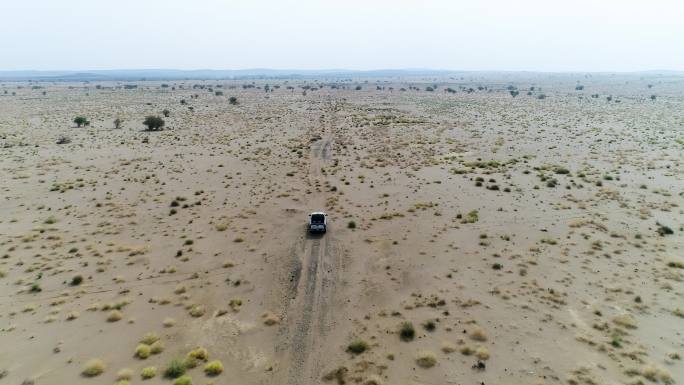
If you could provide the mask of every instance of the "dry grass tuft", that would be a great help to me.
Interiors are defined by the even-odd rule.
[[[265,325],[270,326],[277,324],[280,321],[278,316],[272,313],[268,312],[262,315],[263,321]]]
[[[613,322],[618,325],[624,327],[628,329],[635,329],[637,328],[637,324],[635,319],[631,316],[627,314],[617,316],[613,318]]]
[[[207,349],[206,349],[202,347],[198,347],[188,352],[187,356],[198,360],[207,361],[209,357],[209,353],[208,353]]]
[[[106,320],[108,321],[106,322],[116,322],[122,319],[123,317],[123,313],[118,310],[112,310],[108,315]]]
[[[176,385],[192,385],[192,381],[191,377],[187,376],[188,375],[183,375],[175,380],[173,384]]]
[[[194,306],[190,309],[189,314],[193,317],[199,317],[203,316],[206,312],[205,306],[197,305],[195,306]]]
[[[85,365],[82,371],[82,375],[88,377],[93,377],[97,376],[101,374],[105,371],[106,367],[105,363],[101,360],[95,358],[88,361]]]
[[[482,328],[478,327],[477,327],[470,333],[470,337],[474,340],[479,341],[485,341],[487,340],[487,336],[485,332]]]
[[[490,354],[487,348],[485,347],[478,347],[475,352],[475,356],[479,359],[481,360],[485,360],[489,359],[490,355]]]
[[[442,351],[447,354],[455,352],[457,348],[453,343],[446,341],[442,343],[441,348]]]
[[[362,383],[365,385],[384,385],[384,381],[377,375],[376,376],[375,374],[370,376]]]
[[[134,373],[132,369],[128,368],[123,368],[117,372],[117,380],[129,380],[133,377]]]
[[[418,353],[415,360],[417,365],[423,368],[430,368],[434,366],[437,362],[437,358],[436,357],[433,353],[427,351],[423,351]]]
[[[223,372],[224,368],[222,362],[218,360],[214,360],[206,364],[204,368],[205,373],[209,376],[214,376],[218,375]]]
[[[158,334],[153,332],[152,332],[145,334],[142,339],[141,337],[140,343],[148,345],[151,345],[156,342],[159,341],[160,338]]]
[[[157,374],[157,368],[153,366],[149,366],[151,367],[146,367],[142,369],[141,374],[141,378],[144,380],[154,378]]]
[[[136,347],[135,352],[135,356],[141,359],[147,359],[151,354],[151,348],[149,345],[145,344],[140,344]]]

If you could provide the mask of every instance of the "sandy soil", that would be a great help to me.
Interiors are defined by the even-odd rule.
[[[0,90],[0,384],[54,384],[175,383],[164,372],[175,358],[194,384],[635,384],[684,382],[684,236],[684,79],[659,75],[512,75],[491,74],[438,79],[408,79],[121,82],[83,83],[4,83]],[[320,237],[304,231],[308,211],[327,210],[330,230]],[[164,131],[144,131],[143,117],[166,111]],[[204,365],[219,359],[223,373],[209,376]],[[78,127],[71,121],[80,114],[91,121],[88,127]],[[141,378],[144,367],[158,369],[152,379]],[[116,117],[124,120],[120,129],[113,128]]]

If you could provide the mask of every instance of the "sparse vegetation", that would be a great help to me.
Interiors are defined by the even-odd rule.
[[[401,324],[399,330],[399,335],[401,340],[407,342],[413,340],[415,336],[415,329],[412,323],[407,321]]]
[[[164,127],[165,123],[165,122],[162,118],[158,116],[153,116],[151,115],[146,117],[143,123],[147,128],[148,131],[155,131],[160,130]]]
[[[182,376],[186,371],[186,367],[184,362],[178,359],[172,359],[167,366],[164,371],[164,377],[173,379]]]
[[[89,126],[90,124],[89,120],[86,118],[82,116],[78,116],[74,118],[73,121],[79,128],[83,126]]]
[[[368,350],[368,345],[364,340],[360,339],[357,338],[348,345],[347,350],[349,352],[355,354],[360,354]]]
[[[84,367],[81,372],[83,376],[89,377],[93,377],[98,376],[104,372],[106,368],[106,366],[102,360],[94,358],[87,361]]]
[[[423,351],[418,353],[416,357],[416,364],[421,367],[424,368],[430,368],[436,365],[437,361],[437,360],[436,356],[432,353],[427,351]]]
[[[205,365],[204,370],[205,373],[209,376],[216,376],[223,372],[224,368],[222,362],[218,360],[213,360]]]

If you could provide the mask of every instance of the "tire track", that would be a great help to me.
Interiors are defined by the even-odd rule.
[[[290,306],[287,311],[288,321],[284,331],[288,333],[286,340],[290,355],[284,361],[287,365],[287,376],[281,377],[281,381],[291,385],[299,385],[318,382],[318,372],[320,368],[320,360],[317,353],[321,347],[317,344],[329,329],[327,322],[337,280],[337,257],[333,245],[334,239],[329,233],[321,235],[307,234],[304,238],[301,259],[295,257],[290,287],[292,291]],[[320,169],[331,159],[333,139],[330,132],[325,132],[330,124],[323,121],[323,137],[312,145],[311,151],[309,176],[312,186],[316,186],[320,178],[325,178]],[[325,204],[326,193],[315,188],[308,200],[311,210],[322,210]],[[335,110],[327,105],[325,114],[330,118]]]

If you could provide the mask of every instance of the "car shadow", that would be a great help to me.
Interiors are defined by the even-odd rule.
[[[306,234],[306,239],[320,239],[326,234],[322,232],[317,232],[313,233],[309,231],[308,232],[308,229],[305,230]]]

